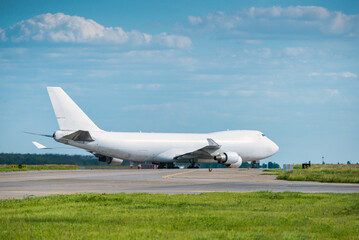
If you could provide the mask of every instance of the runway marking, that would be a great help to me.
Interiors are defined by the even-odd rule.
[[[184,174],[194,172],[198,170],[189,170],[191,171],[181,172],[177,173],[164,176],[161,178],[170,178],[170,177]]]

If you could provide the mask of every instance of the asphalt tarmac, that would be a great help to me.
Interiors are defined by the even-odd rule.
[[[0,173],[0,199],[13,198],[22,198],[32,196],[41,196],[55,194],[88,193],[117,193],[121,192],[130,193],[165,193],[169,194],[186,193],[193,194],[207,192],[237,192],[270,191],[277,192],[290,191],[316,193],[321,192],[344,193],[359,193],[359,184],[324,183],[312,182],[287,181],[275,180],[275,175],[262,175],[262,170],[256,169],[229,169],[215,169],[211,172],[206,169],[197,169],[193,170],[185,169],[159,169],[101,170],[50,170],[15,172],[4,172]]]

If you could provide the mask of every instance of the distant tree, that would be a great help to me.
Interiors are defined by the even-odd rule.
[[[100,163],[96,157],[89,155],[75,155],[53,154],[28,154],[6,153],[0,153],[0,164],[26,164],[30,165],[53,164],[70,164],[83,166],[86,165],[108,165],[105,163],[101,162]]]
[[[351,162],[349,161],[347,161],[347,164],[351,164]]]
[[[267,168],[269,166],[265,163],[264,162],[261,166],[261,168]]]
[[[280,168],[279,164],[270,162],[268,162],[268,168]]]
[[[247,168],[249,166],[250,168],[250,164],[247,162],[246,162],[242,163],[243,164],[239,167],[242,168]]]
[[[325,165],[325,163],[326,162],[322,161],[322,164]]]

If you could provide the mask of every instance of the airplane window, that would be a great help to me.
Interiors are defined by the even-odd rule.
[[[262,133],[263,138],[264,136],[266,135]]]

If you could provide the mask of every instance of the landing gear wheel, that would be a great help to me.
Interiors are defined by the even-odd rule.
[[[158,169],[177,169],[180,168],[173,163],[159,163]]]
[[[198,168],[201,166],[197,163],[193,162],[191,162],[191,166],[190,164],[187,168]]]
[[[165,165],[167,164],[163,163],[159,163],[158,168],[159,169],[164,169],[167,167]]]
[[[253,168],[258,168],[257,162],[256,161],[252,161],[251,166]]]

